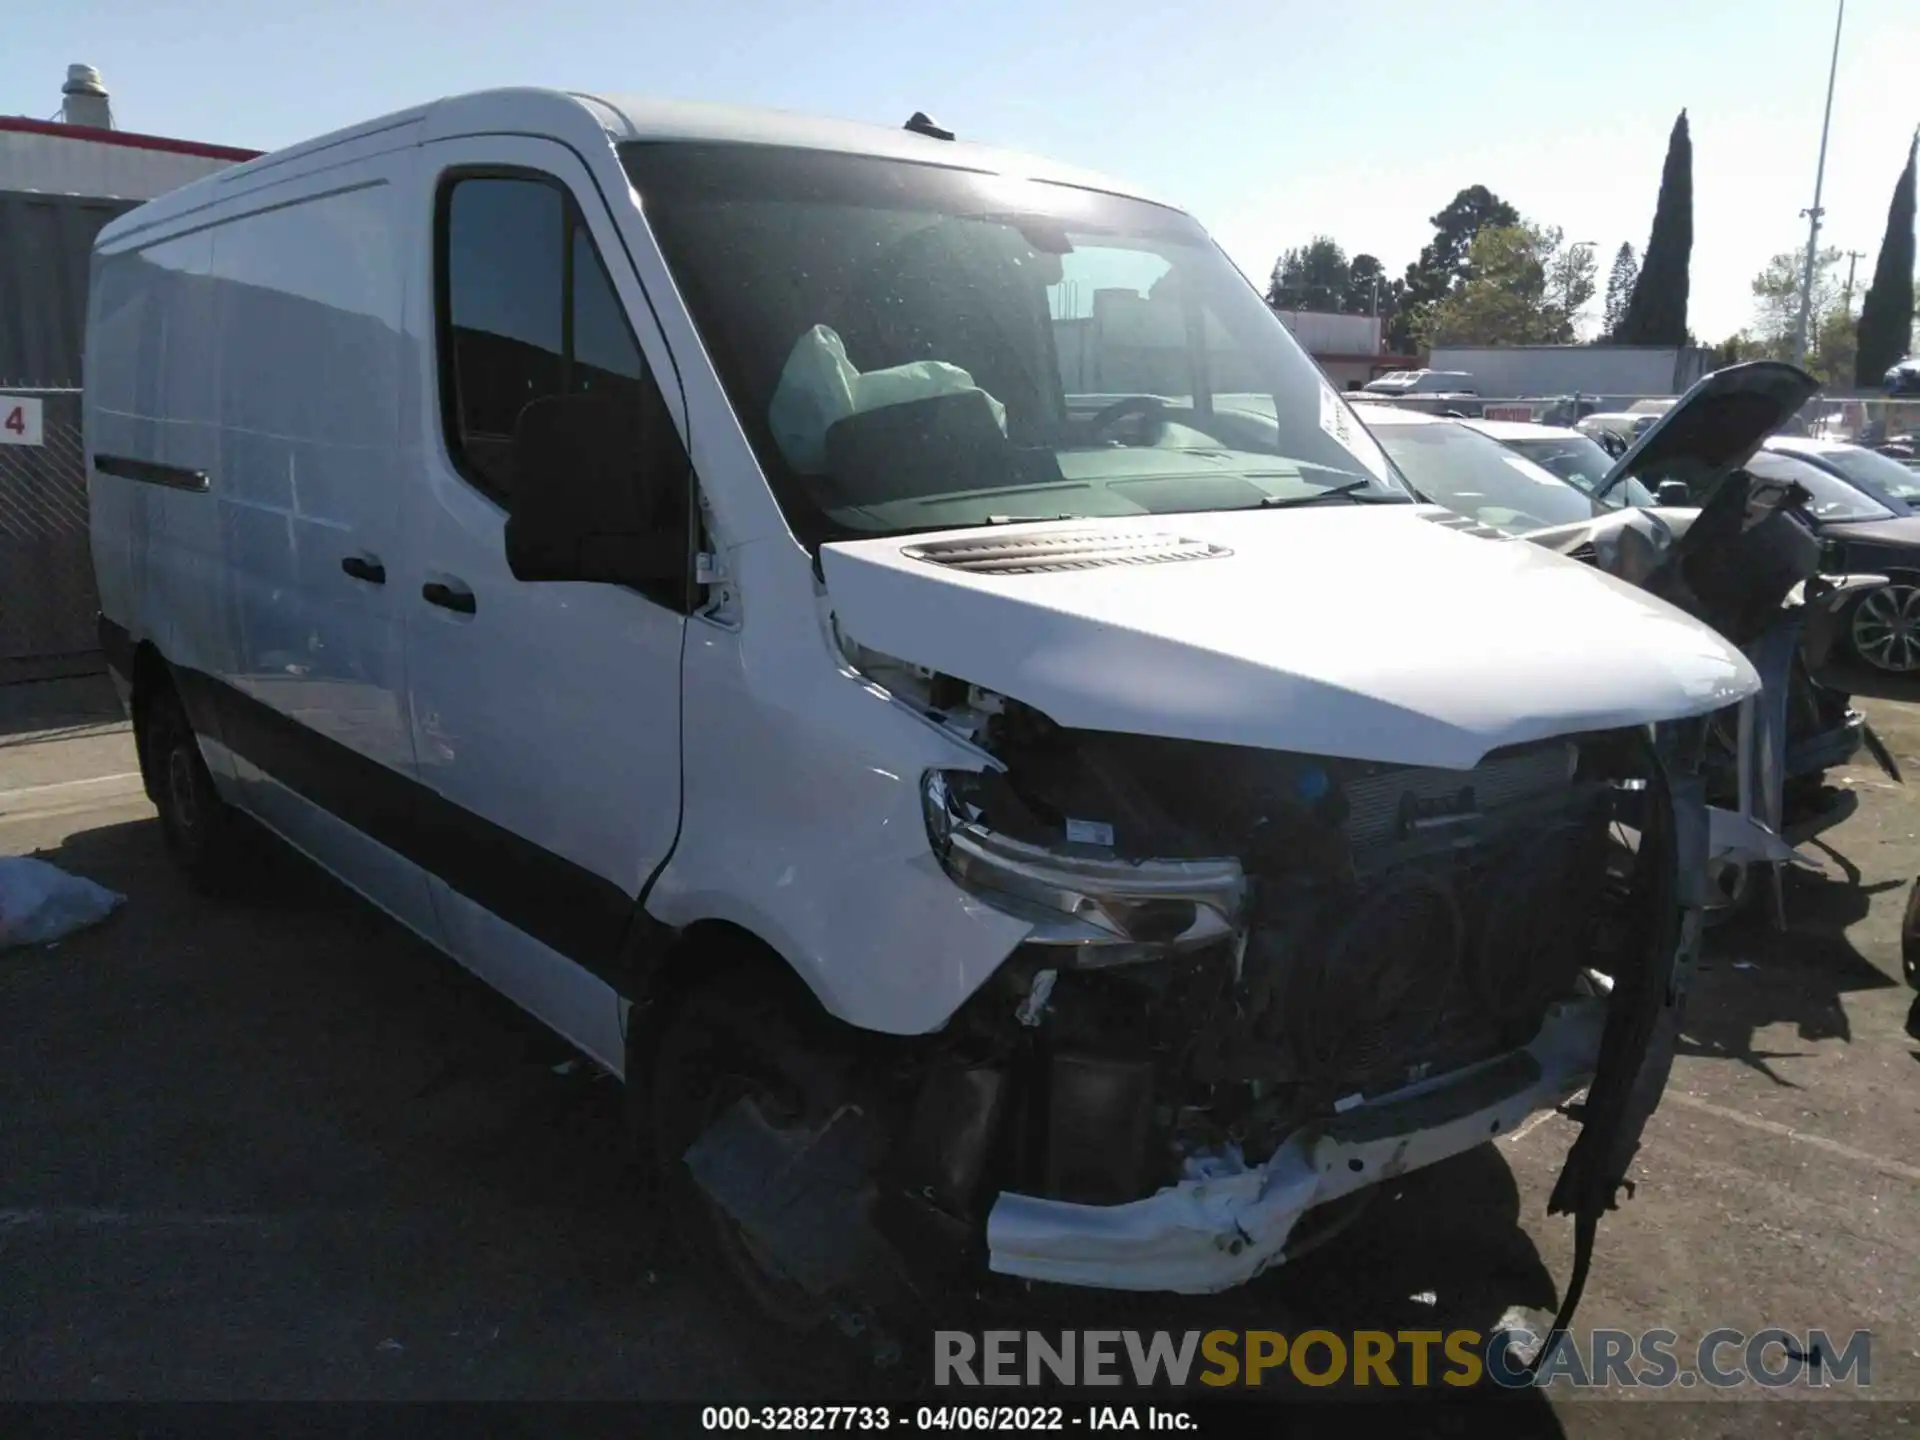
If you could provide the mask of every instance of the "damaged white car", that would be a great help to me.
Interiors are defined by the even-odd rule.
[[[1487,545],[1413,497],[1379,445],[1194,219],[1115,182],[956,143],[921,116],[899,131],[608,98],[512,91],[447,100],[190,185],[107,226],[96,257],[87,406],[102,633],[170,846],[198,878],[221,877],[239,809],[267,824],[625,1078],[686,1236],[790,1323],[937,1293],[954,1270],[1147,1290],[1203,1292],[1239,1284],[1325,1233],[1334,1201],[1487,1141],[1591,1086],[1555,1208],[1577,1215],[1584,1254],[1664,1086],[1703,901],[1705,719],[1756,690],[1754,666],[1714,630],[1638,588],[1533,545]]]

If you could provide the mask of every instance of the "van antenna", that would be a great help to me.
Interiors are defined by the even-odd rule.
[[[951,141],[955,139],[955,133],[941,126],[923,111],[915,111],[902,128],[937,140]]]

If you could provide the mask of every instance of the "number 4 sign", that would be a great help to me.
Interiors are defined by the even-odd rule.
[[[43,420],[42,401],[38,398],[0,394],[0,444],[38,446],[43,443]]]

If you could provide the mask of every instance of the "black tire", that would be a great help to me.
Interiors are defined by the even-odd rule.
[[[197,888],[208,894],[220,894],[232,887],[240,857],[238,816],[217,793],[178,694],[166,687],[148,701],[142,747],[165,842],[171,856]]]
[[[783,1043],[807,1045],[817,1027],[807,1013],[816,1002],[766,965],[743,964],[728,957],[680,998],[665,1019],[651,1063],[643,1134],[657,1189],[654,1197],[665,1234],[680,1261],[695,1275],[724,1275],[762,1322],[791,1337],[820,1335],[833,1315],[831,1306],[801,1289],[764,1258],[720,1205],[700,1188],[684,1159],[685,1153],[714,1120],[743,1095],[774,1093],[789,1085],[780,1063],[750,1037],[773,1034]]]

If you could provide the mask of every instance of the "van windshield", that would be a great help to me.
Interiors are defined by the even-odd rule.
[[[1411,500],[1390,461],[1272,312],[1193,220],[1177,211],[1092,190],[878,157],[742,144],[644,141],[619,148],[648,220],[737,415],[795,533],[810,547],[826,540],[1035,518],[1132,516],[1300,504]]]

